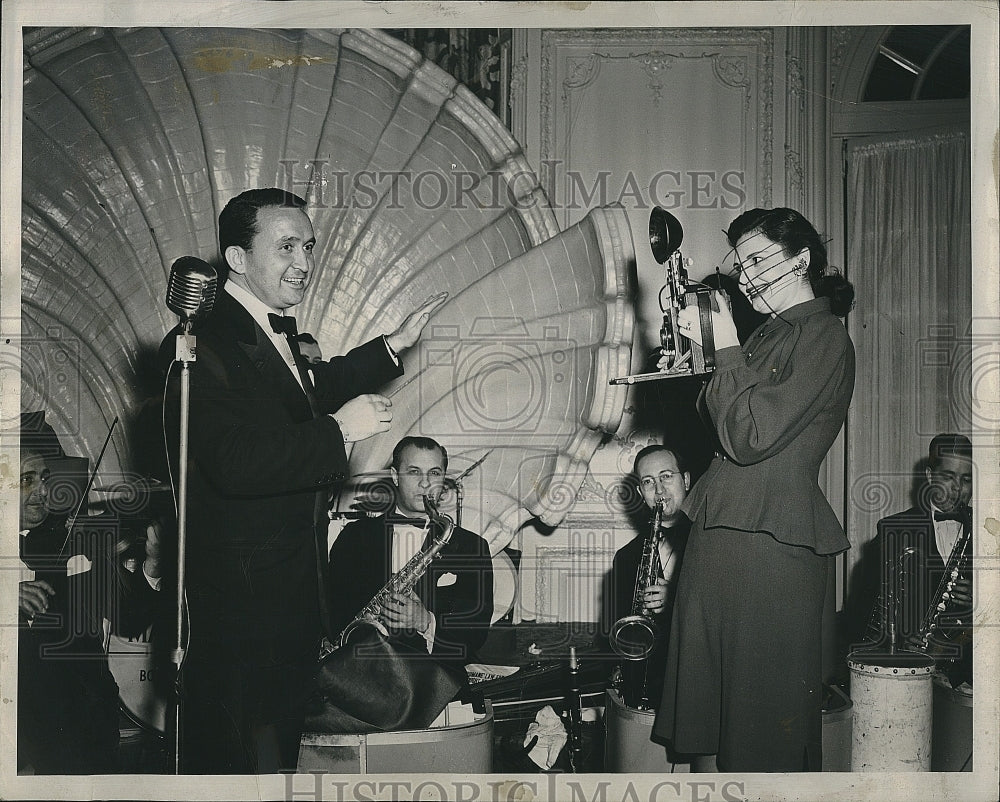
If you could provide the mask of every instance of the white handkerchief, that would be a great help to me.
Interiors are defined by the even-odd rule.
[[[454,573],[446,572],[439,577],[437,583],[437,587],[443,587],[452,585],[457,582],[457,577]]]
[[[68,578],[69,577],[90,571],[93,563],[85,555],[77,554],[70,558],[67,563],[66,570]]]

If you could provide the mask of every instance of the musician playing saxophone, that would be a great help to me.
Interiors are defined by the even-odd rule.
[[[897,647],[926,651],[937,659],[937,671],[947,677],[954,687],[972,682],[971,639],[972,596],[972,572],[968,569],[972,552],[971,501],[973,486],[972,446],[970,440],[961,434],[943,433],[932,438],[915,507],[879,520],[876,537],[866,551],[861,566],[867,591],[860,606],[866,612],[871,611],[865,640],[886,645],[894,627]],[[945,575],[953,554],[958,564],[956,545],[967,555],[956,567],[959,575],[947,588],[949,577]],[[878,601],[870,603],[877,592]]]
[[[390,514],[352,522],[340,532],[330,551],[330,607],[333,633],[341,632],[388,582],[417,552],[429,547],[437,533],[425,526],[424,496],[436,504],[443,492],[448,460],[446,448],[431,438],[405,436],[394,448],[390,471],[395,493],[395,508]],[[477,661],[476,653],[487,637],[493,610],[493,571],[488,545],[479,535],[456,526],[449,540],[411,591],[392,593],[377,615],[389,634],[429,655],[464,678],[463,665]]]
[[[644,583],[638,593],[643,609],[650,617],[657,635],[653,649],[646,661],[621,660],[621,668],[624,703],[631,707],[658,706],[664,676],[666,645],[668,640],[674,587],[690,525],[680,508],[690,486],[690,475],[679,452],[663,445],[651,445],[642,449],[635,458],[633,474],[640,494],[652,520],[656,505],[660,506],[660,526],[656,536],[656,579],[649,585],[639,576],[644,547],[650,532],[648,521],[644,521],[636,537],[617,551],[614,557],[611,576],[612,624],[631,614],[637,595],[637,581]]]

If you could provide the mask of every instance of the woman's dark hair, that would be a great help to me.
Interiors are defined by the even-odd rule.
[[[813,225],[798,212],[789,208],[762,209],[756,208],[739,215],[731,224],[727,232],[727,239],[733,248],[744,235],[751,233],[760,233],[781,246],[786,257],[793,258],[804,249],[809,249],[810,259],[807,275],[815,296],[830,298],[831,312],[840,317],[845,316],[854,305],[854,287],[849,281],[829,266],[825,245]]]

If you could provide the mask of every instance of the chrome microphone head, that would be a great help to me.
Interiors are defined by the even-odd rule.
[[[167,287],[166,302],[167,307],[181,318],[183,323],[187,323],[210,312],[214,305],[218,281],[215,269],[198,257],[185,256],[176,260],[172,265]]]

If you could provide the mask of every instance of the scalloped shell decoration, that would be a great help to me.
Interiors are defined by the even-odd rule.
[[[27,29],[25,41],[22,236],[22,409],[43,408],[69,451],[95,457],[115,413],[133,419],[149,390],[141,381],[146,358],[175,321],[163,303],[170,264],[181,255],[195,255],[219,265],[215,219],[227,200],[247,188],[278,185],[306,197],[318,240],[316,273],[306,301],[294,310],[301,330],[313,332],[327,356],[345,351],[378,334],[392,331],[428,296],[446,289],[451,296],[427,326],[419,343],[402,355],[406,375],[384,391],[393,398],[393,430],[355,445],[351,468],[360,475],[386,469],[394,443],[406,433],[434,437],[447,447],[454,477],[491,451],[463,480],[463,525],[484,535],[496,553],[529,518],[556,526],[568,512],[596,448],[622,421],[626,388],[608,386],[609,378],[629,372],[633,326],[634,254],[625,213],[619,208],[595,209],[578,224],[561,233],[535,176],[508,130],[468,89],[403,43],[375,30],[103,29]],[[102,473],[134,471],[139,448],[126,431],[116,434]],[[357,485],[350,485],[338,503],[349,506]]]

